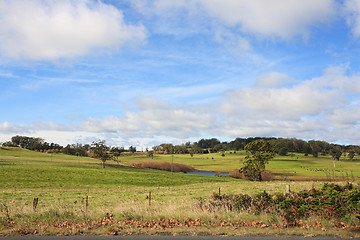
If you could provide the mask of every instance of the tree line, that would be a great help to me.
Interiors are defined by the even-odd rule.
[[[299,139],[291,138],[260,137],[259,137],[251,137],[247,138],[236,138],[235,140],[228,142],[222,142],[216,138],[206,139],[201,139],[200,141],[192,143],[188,142],[180,145],[176,145],[165,143],[153,147],[153,151],[163,151],[169,154],[182,154],[186,153],[193,154],[201,154],[231,151],[235,151],[244,150],[246,145],[257,140],[263,140],[267,141],[274,152],[280,155],[284,156],[295,153],[301,153],[305,155],[310,155],[317,157],[320,155],[329,155],[338,160],[340,156],[347,153],[347,157],[351,159],[356,155],[354,154],[360,155],[360,146],[354,145],[342,145],[329,143],[325,141],[311,140],[307,141]]]
[[[265,166],[276,154],[283,155],[298,153],[302,153],[306,155],[312,154],[315,158],[320,155],[332,155],[334,167],[335,169],[335,161],[340,159],[341,156],[347,154],[348,159],[353,159],[356,154],[360,155],[360,147],[355,145],[350,145],[346,146],[328,143],[324,141],[320,141],[312,140],[308,141],[292,138],[264,138],[258,137],[256,138],[237,138],[230,142],[220,142],[217,138],[205,139],[201,139],[200,141],[192,143],[188,142],[184,144],[178,145],[168,144],[164,143],[154,147],[151,151],[146,150],[148,157],[153,158],[154,152],[161,152],[164,154],[185,154],[190,153],[191,157],[195,154],[204,154],[222,151],[229,151],[246,150],[247,154],[245,158],[244,166],[238,171],[251,180],[262,181],[262,174],[265,170]],[[12,137],[10,141],[3,143],[2,146],[17,147],[38,151],[57,152],[61,152],[65,154],[94,157],[102,161],[102,166],[104,169],[106,160],[116,160],[119,164],[118,157],[124,152],[136,153],[136,147],[131,146],[126,151],[124,147],[111,147],[106,145],[104,140],[100,140],[89,144],[69,144],[65,147],[52,143],[45,142],[42,138],[37,138],[17,135]]]
[[[123,152],[129,152],[133,153],[137,151],[136,147],[130,146],[127,150],[123,147],[114,147],[106,146],[104,141],[100,141],[89,144],[79,144],[81,143],[69,144],[64,147],[58,144],[54,143],[49,143],[38,137],[34,137],[22,136],[16,135],[11,138],[11,140],[0,144],[5,147],[18,147],[26,149],[35,151],[48,152],[59,152],[70,155],[83,156],[91,156],[94,148],[98,146],[97,144],[101,143],[106,151],[110,151],[114,156],[119,156]]]
[[[237,138],[229,142],[222,142],[216,138],[206,139],[202,139],[196,142],[188,142],[184,144],[176,145],[169,143],[165,143],[151,147],[154,152],[161,152],[167,154],[203,154],[230,151],[235,151],[244,150],[246,145],[257,140],[264,140],[268,142],[272,150],[279,155],[285,155],[297,153],[301,153],[305,155],[310,155],[317,157],[320,155],[331,155],[334,160],[339,160],[340,157],[346,155],[349,159],[353,159],[355,154],[360,155],[360,146],[354,145],[342,145],[329,143],[325,141],[311,140],[307,141],[294,138],[257,137],[251,137],[247,138]],[[2,146],[15,147],[19,147],[31,150],[53,152],[61,152],[65,154],[81,156],[90,156],[96,142],[89,144],[82,144],[78,143],[74,144],[69,144],[64,147],[55,143],[49,143],[38,137],[32,137],[16,135],[12,137],[10,141],[2,143]],[[137,151],[135,146],[131,146],[127,149],[116,146],[111,147],[102,142],[102,144],[106,146],[106,150],[115,156],[119,156],[124,152],[134,153]],[[147,150],[145,151],[152,152]]]

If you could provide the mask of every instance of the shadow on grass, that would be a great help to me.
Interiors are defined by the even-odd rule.
[[[9,165],[15,165],[15,163],[9,163],[8,161],[4,161],[0,160],[0,165],[4,165],[2,166]]]
[[[351,163],[360,162],[360,159],[351,159],[353,160],[348,159],[342,160],[342,159],[339,161],[336,162],[350,162]]]

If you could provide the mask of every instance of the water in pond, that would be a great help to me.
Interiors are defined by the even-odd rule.
[[[190,174],[196,174],[201,175],[214,176],[216,172],[217,173],[220,173],[220,175],[229,175],[229,172],[221,172],[205,171],[196,171],[192,172],[187,172]]]

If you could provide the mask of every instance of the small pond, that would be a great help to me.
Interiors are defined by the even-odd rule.
[[[192,174],[203,175],[211,176],[215,176],[215,173],[219,173],[221,175],[229,175],[229,172],[222,172],[206,171],[195,171],[191,172],[188,172],[188,174]]]

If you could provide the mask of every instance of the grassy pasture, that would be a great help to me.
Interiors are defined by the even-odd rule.
[[[177,173],[170,174],[167,172],[144,169],[139,169],[123,165],[119,165],[113,161],[109,161],[105,169],[101,168],[100,161],[92,158],[71,156],[62,154],[51,154],[41,153],[15,148],[2,148],[0,151],[0,167],[1,171],[0,182],[0,189],[18,189],[35,188],[58,189],[85,189],[89,187],[96,189],[99,188],[112,188],[122,186],[133,186],[154,187],[159,185],[164,186],[170,186],[185,185],[193,183],[213,182],[234,181],[230,178],[224,179]]]
[[[272,160],[269,163],[266,168],[274,173],[276,180],[327,180],[324,170],[328,171],[333,169],[333,162],[330,156],[320,156],[316,158],[311,156],[305,156],[302,154],[294,154],[294,156],[277,156]],[[228,172],[232,170],[241,168],[246,155],[245,151],[238,151],[235,153],[226,152],[223,158],[222,153],[200,154],[196,154],[192,157],[188,154],[162,155],[155,155],[152,161],[163,161],[185,163],[194,166],[196,169],[204,171],[213,171]],[[337,179],[342,180],[346,178],[346,174],[350,177],[354,177],[355,180],[360,180],[360,161],[358,158],[351,161],[342,157],[339,161],[335,162],[336,168],[335,174]],[[142,155],[137,156],[121,156],[119,159],[124,163],[129,163],[135,161],[145,161],[150,159],[149,157]]]
[[[69,221],[80,223],[84,222],[85,208],[84,197],[89,196],[89,206],[86,214],[88,219],[101,219],[108,213],[114,214],[115,218],[120,221],[128,219],[141,219],[146,222],[155,219],[177,219],[184,222],[188,218],[206,221],[220,221],[219,219],[236,222],[240,219],[244,219],[249,222],[260,221],[267,222],[282,222],[274,216],[262,215],[254,216],[244,213],[240,214],[226,211],[216,212],[206,212],[193,208],[199,198],[208,198],[213,191],[225,193],[245,193],[252,195],[265,191],[272,193],[285,191],[286,185],[290,185],[292,190],[297,191],[310,188],[311,186],[320,187],[325,173],[312,171],[317,168],[333,167],[330,157],[323,157],[315,158],[302,156],[296,157],[276,157],[267,167],[276,174],[289,174],[287,175],[278,175],[280,180],[272,182],[251,182],[232,178],[225,176],[218,177],[166,172],[148,169],[137,169],[126,165],[133,161],[146,161],[151,159],[145,156],[120,156],[120,165],[113,161],[107,162],[105,170],[101,166],[101,162],[96,159],[59,154],[51,154],[41,153],[15,148],[2,148],[0,150],[0,220],[5,218],[8,213],[15,222],[15,226],[8,227],[0,221],[0,234],[23,234],[23,229],[28,229],[32,235],[34,229],[41,234],[75,234],[66,227],[52,227],[41,229],[33,222],[41,220],[50,226]],[[219,153],[196,155],[192,158],[188,155],[173,155],[173,161],[192,165],[199,170],[214,171],[227,171],[241,167],[245,155],[243,151],[235,154],[226,153],[224,158]],[[222,227],[189,229],[185,228],[163,230],[155,229],[149,229],[143,232],[131,226],[118,232],[124,234],[129,233],[158,233],[164,231],[173,233],[190,232],[194,234],[254,234],[303,234],[300,229],[240,228],[236,230],[232,228],[226,229]],[[332,234],[346,236],[360,236],[342,229],[329,230],[333,223],[324,222],[322,226],[326,227],[326,231],[318,227],[307,230],[309,234]],[[360,176],[360,168],[359,161],[342,161],[336,163],[337,168],[344,171],[352,169],[355,177]],[[111,234],[110,226],[90,230],[86,227],[76,227],[84,233]],[[155,155],[153,161],[172,161],[172,155]],[[34,197],[39,197],[39,204],[35,213],[32,207]],[[149,203],[149,192],[151,192],[151,207]],[[309,181],[292,181],[296,178]],[[310,181],[316,179],[320,181]]]

